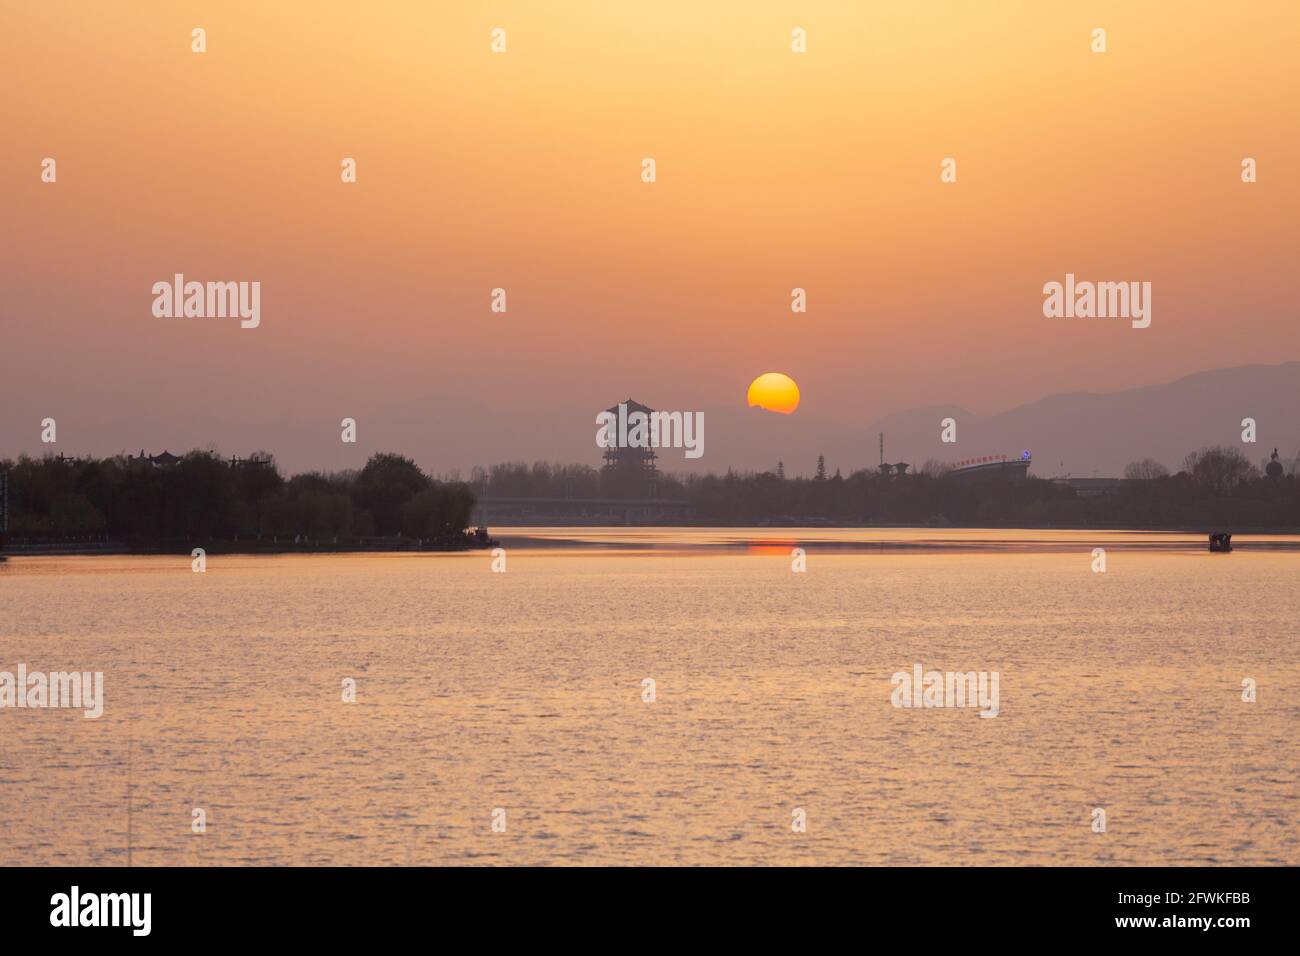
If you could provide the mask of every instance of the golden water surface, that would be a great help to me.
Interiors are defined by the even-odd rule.
[[[725,529],[505,529],[505,573],[492,573],[489,553],[210,556],[205,574],[192,573],[190,556],[13,557],[0,565],[0,671],[103,671],[105,704],[99,720],[65,709],[0,709],[0,864],[989,864],[1300,864],[1297,764],[1300,541],[1239,536],[1234,554],[1207,554],[1202,536],[1101,532]],[[892,673],[924,669],[999,672],[1000,714],[985,720],[972,708],[906,709],[891,706]],[[807,572],[792,572],[793,548],[805,549]],[[344,679],[356,680],[356,703],[342,701]],[[1106,573],[1094,573],[1094,547],[1105,548]],[[193,833],[194,809],[205,811],[206,832]],[[1106,811],[1106,832],[1094,832],[1095,808]],[[1242,701],[1245,679],[1258,688],[1255,702]],[[802,809],[807,832],[791,827]]]

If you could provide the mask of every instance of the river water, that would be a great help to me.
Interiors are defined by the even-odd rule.
[[[0,672],[102,671],[103,715],[92,720],[73,708],[0,708],[0,863],[107,864],[1300,864],[1298,538],[1238,538],[1232,555],[1207,554],[1202,536],[1111,532],[554,528],[500,530],[505,573],[488,553],[210,556],[205,573],[192,573],[190,556],[14,557],[0,565]],[[930,670],[997,674],[997,716],[970,706],[897,708],[894,674]]]

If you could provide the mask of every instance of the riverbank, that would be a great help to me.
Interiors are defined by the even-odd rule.
[[[676,516],[659,521],[644,520],[625,524],[618,515],[520,515],[494,515],[493,526],[499,528],[541,527],[552,528],[580,527],[585,528],[665,529],[760,528],[779,530],[807,529],[834,530],[911,529],[933,531],[972,529],[994,532],[1005,531],[1034,531],[1119,530],[1135,533],[1207,534],[1218,531],[1236,534],[1265,535],[1300,535],[1300,526],[1206,521],[1198,524],[1178,523],[1126,523],[1122,525],[1101,523],[1090,526],[1078,523],[1052,522],[1009,524],[1003,523],[897,522],[845,521],[803,516],[794,516],[755,521],[729,521],[724,519]]]
[[[49,556],[190,554],[199,547],[207,554],[249,554],[253,555],[390,552],[457,552],[495,547],[500,543],[482,528],[459,535],[435,538],[385,537],[364,537],[320,539],[297,538],[223,539],[191,538],[126,541],[81,537],[70,539],[10,539],[0,556]]]
[[[1106,529],[1023,529],[880,527],[798,528],[725,527],[699,528],[500,526],[495,531],[506,551],[632,552],[746,554],[790,557],[796,548],[810,555],[869,555],[921,553],[986,553],[1009,552],[1046,554],[1073,553],[1091,557],[1095,547],[1117,552],[1175,552],[1209,555],[1208,536],[1201,532]],[[1234,552],[1300,553],[1300,534],[1247,534],[1233,534]]]

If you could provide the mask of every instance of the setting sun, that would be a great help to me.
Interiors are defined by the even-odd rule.
[[[794,412],[800,401],[799,388],[792,378],[782,373],[769,372],[761,375],[754,380],[749,387],[747,397],[749,406],[756,406],[770,411],[788,415]]]

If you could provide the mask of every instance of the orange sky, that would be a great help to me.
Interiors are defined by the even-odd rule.
[[[1118,389],[1168,380],[1198,369],[1300,358],[1292,274],[1299,259],[1300,6],[1288,3],[801,2],[507,3],[176,3],[129,3],[7,3],[0,32],[2,202],[0,455],[39,450],[39,418],[57,416],[72,453],[154,445],[150,426],[244,452],[243,437],[268,421],[312,423],[402,406],[467,418],[482,434],[456,465],[516,457],[490,440],[495,421],[520,403],[566,415],[554,427],[592,433],[569,409],[600,409],[630,395],[664,409],[740,405],[755,374],[781,369],[800,383],[802,415],[850,421],[940,401],[990,412],[1055,391]],[[1153,326],[1044,319],[1041,286],[1072,271],[1082,278],[1151,281]],[[261,281],[263,325],[153,318],[151,285],[178,272],[194,279]],[[807,288],[808,314],[790,314],[790,289]],[[488,312],[492,287],[507,288],[509,312]],[[1241,157],[1258,159],[1259,183],[1240,182]],[[358,159],[358,184],[339,182],[342,157]],[[942,157],[958,159],[958,183],[939,182]],[[509,52],[491,54],[489,30],[505,27]],[[208,53],[190,53],[190,30],[207,29]],[[790,53],[792,28],[808,30],[808,53]],[[58,183],[39,181],[43,157],[57,158]],[[1089,32],[1105,27],[1109,52],[1092,54]],[[658,182],[640,182],[642,157],[656,158]],[[435,465],[431,450],[402,448]]]

